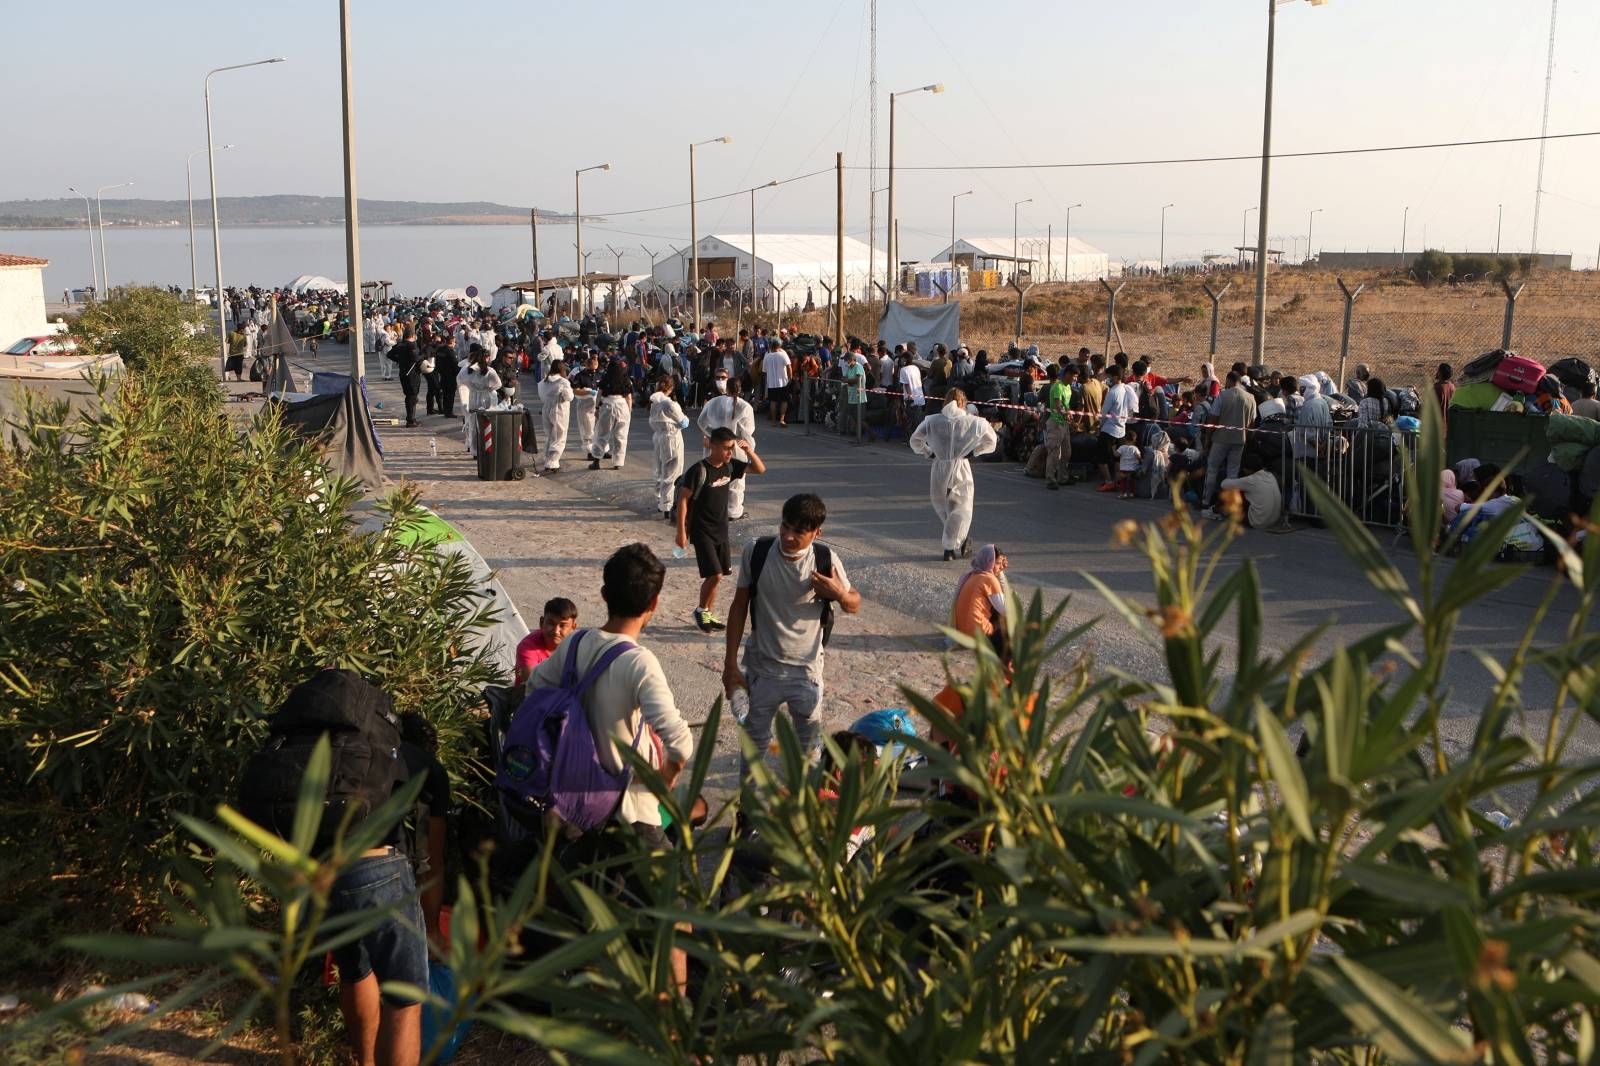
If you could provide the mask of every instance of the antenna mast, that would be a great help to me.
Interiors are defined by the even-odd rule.
[[[1541,205],[1549,119],[1556,41],[1557,9],[1558,0],[1551,0],[1551,7],[1546,80],[1537,175],[1532,236],[1530,250],[1531,256],[1537,256]]]

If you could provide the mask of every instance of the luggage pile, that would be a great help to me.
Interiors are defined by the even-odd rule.
[[[1547,390],[1554,389],[1569,400],[1577,400],[1584,381],[1597,381],[1595,371],[1583,359],[1563,358],[1547,370],[1538,360],[1503,349],[1496,349],[1469,361],[1460,373],[1451,406],[1462,409],[1521,413],[1533,408],[1531,398],[1545,381]]]

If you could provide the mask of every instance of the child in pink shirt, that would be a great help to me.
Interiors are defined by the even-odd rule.
[[[569,599],[558,597],[550,600],[544,605],[538,628],[519,641],[515,656],[515,685],[523,685],[533,669],[553,654],[563,640],[577,628],[577,606]]]

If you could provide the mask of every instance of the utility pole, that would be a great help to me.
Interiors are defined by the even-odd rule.
[[[347,269],[347,284],[350,312],[349,338],[352,380],[359,389],[364,378],[364,334],[365,318],[362,297],[359,236],[358,201],[353,130],[353,100],[351,80],[350,19],[349,0],[340,0],[341,85],[342,93],[345,218]]]
[[[869,0],[869,166],[868,170],[869,222],[868,228],[869,258],[867,266],[868,283],[865,298],[871,304],[876,250],[876,208],[878,152],[878,130],[879,126],[877,104],[879,95],[877,68],[877,0]]]
[[[1268,238],[1273,87],[1275,50],[1275,33],[1277,0],[1267,0],[1268,18],[1263,128],[1258,219],[1258,238],[1256,251],[1255,318],[1252,343],[1252,365],[1264,365],[1267,264],[1266,250]]]
[[[535,297],[534,305],[542,310],[542,295],[540,289],[540,275],[538,245],[538,208],[530,208],[530,220],[532,263],[532,275]]]
[[[845,302],[844,281],[844,173],[843,152],[836,152],[836,285],[834,290],[836,338],[836,359],[839,355],[838,348],[844,344],[847,336],[844,317]]]

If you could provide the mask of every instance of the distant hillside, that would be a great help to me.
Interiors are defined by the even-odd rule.
[[[375,225],[416,224],[454,225],[520,223],[528,219],[528,208],[485,202],[421,202],[360,199],[360,222]],[[344,202],[342,197],[277,195],[249,197],[220,197],[219,212],[226,225],[320,225],[343,224]],[[0,201],[0,228],[51,228],[81,225],[84,219],[82,198]],[[188,208],[187,200],[105,199],[102,204],[106,223],[124,225],[154,225],[187,224]],[[197,226],[210,226],[209,200],[196,196],[195,215]],[[541,219],[571,222],[570,213],[541,211]]]

